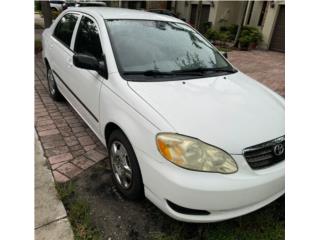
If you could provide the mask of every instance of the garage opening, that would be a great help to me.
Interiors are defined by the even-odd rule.
[[[285,52],[285,7],[286,6],[282,5],[280,7],[278,16],[276,22],[272,38],[271,40],[269,49],[272,50],[276,51]]]

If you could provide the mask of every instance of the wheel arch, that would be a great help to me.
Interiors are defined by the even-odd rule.
[[[108,145],[108,141],[112,132],[117,129],[123,132],[126,136],[128,139],[128,137],[120,127],[120,126],[113,122],[109,122],[105,125],[104,132],[104,136],[106,143],[106,145]]]
[[[134,144],[132,142],[130,137],[123,128],[122,128],[117,124],[113,122],[108,122],[105,126],[104,131],[104,135],[107,148],[108,149],[109,149],[108,142],[111,135],[113,131],[118,130],[120,130],[124,135],[127,139],[130,144],[135,155],[137,159],[137,162],[140,172],[141,179],[143,184],[144,182],[144,180],[142,172],[140,163],[134,148]]]
[[[48,70],[50,67],[50,65],[48,60],[45,56],[44,61],[47,68]]]

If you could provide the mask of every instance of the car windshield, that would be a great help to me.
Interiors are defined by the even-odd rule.
[[[206,39],[186,24],[173,22],[142,20],[106,20],[106,23],[119,70],[126,78],[142,78],[138,75],[143,75],[142,79],[153,77],[153,79],[162,78],[178,78],[182,75],[191,77],[197,75],[208,76],[208,74],[223,74],[230,73],[235,71],[232,67],[210,44]]]

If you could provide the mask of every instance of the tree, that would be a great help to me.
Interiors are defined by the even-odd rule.
[[[45,28],[49,28],[51,26],[52,22],[52,16],[50,4],[48,0],[44,1],[41,1],[41,9],[44,19]]]

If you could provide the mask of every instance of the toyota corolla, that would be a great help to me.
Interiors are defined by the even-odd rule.
[[[114,183],[119,191],[129,199],[138,199],[145,196],[164,212],[175,219],[191,222],[210,222],[219,221],[243,215],[265,206],[284,194],[284,162],[285,156],[284,99],[273,91],[244,74],[231,64],[213,45],[194,29],[184,22],[173,17],[148,12],[113,8],[96,8],[69,8],[59,15],[51,27],[43,31],[43,58],[46,65],[49,94],[53,99],[58,100],[63,96],[77,112],[108,149]]]

